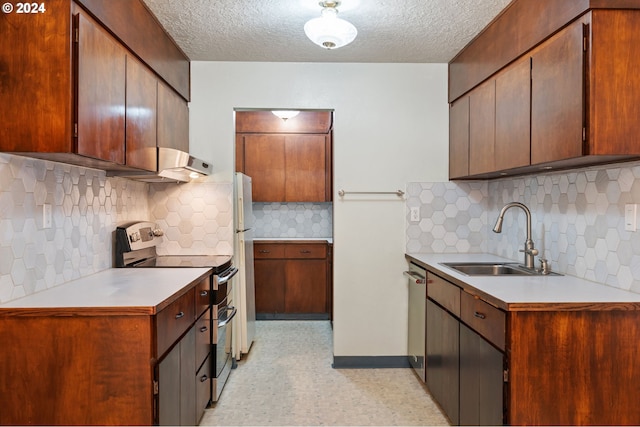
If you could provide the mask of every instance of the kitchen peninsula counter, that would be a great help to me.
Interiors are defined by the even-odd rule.
[[[522,276],[507,275],[501,276],[472,276],[463,274],[441,264],[455,262],[503,262],[518,263],[516,261],[489,254],[430,254],[408,253],[406,258],[477,296],[497,307],[507,311],[564,310],[640,310],[640,294],[567,275],[544,275]]]
[[[35,309],[41,310],[76,311],[109,312],[120,315],[124,310],[128,314],[156,314],[190,289],[192,284],[201,280],[211,274],[211,268],[144,268],[140,269],[130,268],[112,268],[41,291],[0,305],[0,316]]]

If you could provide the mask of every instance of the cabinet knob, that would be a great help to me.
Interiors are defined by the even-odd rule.
[[[201,291],[200,296],[204,297],[208,295],[208,291],[204,290],[205,291]]]
[[[259,250],[259,253],[264,253],[262,254],[270,253],[270,251],[268,250]]]
[[[177,319],[183,318],[181,317],[184,317],[185,313],[181,311],[180,313],[179,311],[178,315],[177,313],[175,317]]]
[[[201,376],[199,380],[201,381],[199,382],[206,382],[204,381],[208,380],[208,376],[206,375],[202,375],[204,376]]]
[[[205,332],[209,329],[208,328],[207,326],[203,326],[200,328],[200,332]]]
[[[485,319],[486,317],[486,315],[477,311],[475,311],[474,314],[474,316],[481,319]]]
[[[309,250],[300,250],[300,253],[303,254],[308,254],[312,252]]]

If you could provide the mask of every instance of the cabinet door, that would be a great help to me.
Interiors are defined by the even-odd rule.
[[[530,165],[530,133],[531,101],[530,97],[531,91],[531,61],[528,57],[523,60],[509,67],[496,78],[496,83],[495,152],[495,170],[503,170]]]
[[[299,259],[297,260],[287,260],[286,265],[285,313],[327,313],[327,307],[326,300],[327,290],[326,259],[315,259],[303,260]]]
[[[89,157],[113,162],[119,164],[125,164],[125,107],[126,51],[104,30],[82,15],[76,15],[78,21],[77,66],[77,153]]]
[[[459,421],[460,425],[503,425],[503,354],[487,342],[478,334],[464,324],[460,324],[460,417]]]
[[[197,410],[196,387],[196,336],[195,327],[192,327],[186,335],[180,340],[180,425],[192,426],[197,424],[196,415],[199,411]]]
[[[469,97],[466,96],[451,104],[449,116],[450,125],[449,134],[449,175],[450,179],[463,178],[469,175]]]
[[[584,73],[583,54],[584,24],[579,21],[569,26],[553,37],[532,54],[531,134],[531,165],[581,156],[583,152]]]
[[[157,80],[153,74],[142,64],[127,54],[126,72],[126,165],[150,171],[156,171],[157,165]]]
[[[189,112],[187,102],[169,87],[162,83],[158,83],[158,108],[157,147],[173,148],[182,151],[189,152]]]
[[[472,175],[495,171],[494,151],[495,133],[495,80],[490,80],[472,91],[469,96],[469,173]]]
[[[252,178],[253,202],[285,202],[285,135],[274,135],[256,134],[243,136],[244,148],[244,173]]]
[[[285,139],[285,201],[292,202],[323,202],[328,200],[325,190],[327,168],[326,147],[326,135],[287,135]]]
[[[459,341],[459,321],[446,311],[429,299],[427,303],[427,324],[426,351],[427,355],[426,370],[427,385],[431,393],[440,405],[451,422],[455,425],[459,424],[459,358],[460,354]]]
[[[256,314],[272,314],[285,312],[285,261],[281,259],[254,259]],[[259,245],[254,245],[258,251]]]
[[[160,363],[158,367],[159,383],[158,403],[159,425],[180,425],[180,390],[181,386],[180,365],[180,346],[178,345],[172,349]]]

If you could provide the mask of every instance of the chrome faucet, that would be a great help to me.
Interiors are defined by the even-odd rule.
[[[531,220],[531,214],[529,209],[524,204],[517,202],[512,202],[507,204],[502,208],[493,230],[496,233],[501,233],[504,216],[505,212],[510,208],[514,207],[518,207],[525,211],[527,221],[526,240],[524,246],[524,250],[520,250],[520,252],[524,252],[524,266],[531,269],[535,269],[535,256],[539,253],[537,249],[534,248],[534,243],[531,238],[532,231]]]

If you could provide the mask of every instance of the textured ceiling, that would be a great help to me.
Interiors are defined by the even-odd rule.
[[[321,15],[318,0],[143,0],[191,60],[228,61],[313,62],[444,63],[450,60],[512,0],[342,0],[338,16],[353,23],[358,30],[358,36],[350,45],[334,50],[326,50],[312,43],[305,35],[303,29],[305,22]]]

